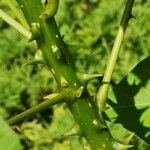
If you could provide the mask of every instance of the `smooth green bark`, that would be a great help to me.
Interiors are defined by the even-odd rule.
[[[114,70],[119,53],[123,40],[125,33],[129,20],[133,17],[132,14],[132,10],[134,2],[134,0],[127,0],[126,6],[119,26],[115,41],[111,52],[110,58],[108,62],[108,64],[106,68],[102,82],[102,83],[101,87],[100,87],[96,97],[97,101],[100,111],[105,111],[106,107],[106,102],[109,89],[110,83]]]

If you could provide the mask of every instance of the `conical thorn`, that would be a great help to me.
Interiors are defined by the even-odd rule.
[[[48,100],[49,100],[59,95],[59,93],[53,93],[49,95],[43,97],[43,99]]]
[[[34,59],[31,59],[22,65],[22,67],[24,67],[30,65],[39,64],[43,64],[43,61],[41,60],[37,60],[33,58]]]
[[[136,17],[132,14],[130,14],[130,19],[136,19]]]
[[[124,141],[124,144],[129,144],[135,135],[135,133],[131,133]]]
[[[114,143],[114,148],[117,150],[126,150],[134,147],[134,145],[125,145],[120,143],[116,141]]]
[[[62,136],[81,136],[82,135],[79,127],[76,123],[73,127],[74,128],[72,128],[65,134]]]

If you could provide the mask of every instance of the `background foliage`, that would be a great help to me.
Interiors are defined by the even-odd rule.
[[[79,71],[86,73],[103,73],[106,66],[116,33],[119,22],[125,2],[124,0],[120,1],[116,0],[111,1],[107,0],[64,0],[60,2],[60,7],[56,17],[60,31],[64,35],[64,39],[72,48],[78,52],[76,59],[76,66]],[[35,54],[35,49],[28,44],[26,39],[25,39],[16,31],[0,19],[0,102],[0,114],[5,119],[6,119],[27,109],[43,101],[42,97],[54,91],[56,87],[52,76],[48,70],[40,65],[26,66],[21,66]],[[136,96],[135,100],[144,99],[141,103],[146,103],[146,107],[140,108],[138,113],[133,107],[129,108],[125,111],[108,111],[107,114],[110,120],[112,120],[118,123],[123,123],[123,125],[132,131],[132,129],[129,123],[131,123],[126,112],[127,111],[136,112],[135,116],[133,118],[138,121],[133,127],[137,126],[137,131],[140,130],[139,136],[148,142],[150,141],[150,124],[149,119],[150,113],[148,101],[150,97],[150,91],[149,76],[142,76],[140,81],[135,72],[129,74],[130,71],[142,60],[150,54],[150,45],[149,41],[150,25],[149,17],[150,9],[150,3],[146,0],[136,0],[133,13],[136,18],[131,20],[129,24],[121,51],[113,77],[114,84],[120,83],[114,88],[114,92],[110,91],[110,104],[113,104],[116,99],[112,96],[119,91],[118,95],[129,103],[130,98]],[[70,113],[65,105],[58,105],[39,114],[34,117],[24,121],[23,125],[16,130],[21,133],[22,145],[28,149],[49,149],[49,147],[55,150],[59,149],[72,150],[77,148],[82,150],[85,145],[84,139],[77,137],[67,137],[64,139],[60,137],[71,129],[75,123]],[[98,81],[94,80],[88,87],[91,94],[94,95],[97,89]],[[134,84],[143,82],[144,92],[140,88],[136,91],[138,96],[133,92],[129,92],[135,88]],[[11,11],[6,7],[4,1],[0,1],[0,8],[12,15]],[[148,71],[150,64],[148,61],[147,69],[144,64],[144,69]],[[143,75],[141,67],[138,72]],[[131,86],[131,90],[127,91],[129,85]],[[127,92],[127,97],[129,99],[124,99]],[[129,104],[119,104],[124,106]],[[123,116],[127,119],[122,120]],[[127,78],[126,84],[124,83]],[[127,75],[127,77],[123,79]]]

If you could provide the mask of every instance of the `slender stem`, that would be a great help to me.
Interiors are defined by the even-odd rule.
[[[133,7],[134,1],[135,0],[127,0],[126,6],[122,17],[118,31],[116,37],[112,50],[108,64],[105,71],[102,83],[102,86],[100,87],[96,97],[97,101],[100,111],[104,111],[106,107],[106,101],[110,84],[110,83],[115,66],[120,49],[124,36],[128,23],[131,17],[132,17],[131,12]]]
[[[20,24],[15,20],[8,15],[2,10],[0,8],[0,18],[1,18],[5,21],[10,25],[13,27],[18,31],[24,36],[28,39],[32,38],[31,37],[31,32],[30,32],[27,30]]]
[[[7,120],[7,121],[9,125],[13,125],[33,115],[46,109],[54,105],[59,103],[64,102],[69,99],[69,100],[73,98],[73,91],[69,90],[66,90],[58,94],[50,99],[46,100],[43,102],[23,112]],[[72,92],[72,96],[71,94]]]
[[[16,7],[16,5],[13,0],[5,0],[4,2],[9,6],[18,19],[23,26],[28,30],[30,29],[30,28],[25,18],[20,9],[21,8]]]

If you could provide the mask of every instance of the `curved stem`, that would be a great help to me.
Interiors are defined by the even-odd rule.
[[[8,15],[2,10],[0,8],[0,18],[1,18],[14,28],[18,31],[24,36],[28,39],[32,38],[31,37],[31,32],[30,32],[27,30],[20,24],[15,20]]]
[[[127,26],[129,21],[132,16],[131,12],[133,7],[134,1],[135,0],[127,0],[126,6],[122,17],[118,31],[116,37],[113,48],[112,49],[111,55],[107,66],[105,71],[102,83],[102,86],[100,87],[96,97],[97,101],[100,111],[104,111],[106,106],[106,101],[110,84],[110,83],[115,66],[120,49],[124,36]]]
[[[7,121],[9,125],[13,125],[33,115],[46,109],[56,104],[67,101],[68,99],[70,99],[68,100],[73,99],[73,93],[72,96],[70,93],[72,93],[74,92],[70,90],[64,90],[64,91],[58,94],[57,94],[51,98],[47,100],[46,100],[43,102],[25,111],[7,120]]]

